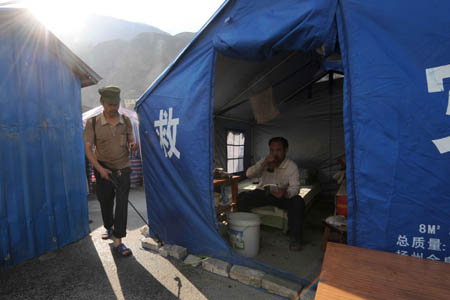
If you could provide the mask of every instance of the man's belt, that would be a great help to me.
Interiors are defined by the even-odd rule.
[[[100,165],[104,168],[108,169],[109,170],[116,176],[120,177],[124,171],[128,170],[131,167],[127,167],[120,169],[113,169],[106,166],[104,162],[100,161],[98,161]]]

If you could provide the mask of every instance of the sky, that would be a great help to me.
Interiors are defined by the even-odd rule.
[[[30,9],[34,15],[52,31],[57,34],[75,33],[83,27],[82,18],[88,14],[95,14],[114,17],[120,19],[148,24],[156,27],[171,34],[175,34],[186,31],[195,32],[199,30],[222,4],[225,0],[112,0],[24,0],[19,2],[16,6],[24,6]]]

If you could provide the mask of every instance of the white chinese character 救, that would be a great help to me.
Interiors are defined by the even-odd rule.
[[[424,246],[425,241],[423,237],[413,237],[412,248],[420,248],[425,249]]]
[[[427,257],[427,259],[435,261],[440,261],[440,259],[433,254],[431,254],[431,255]]]
[[[440,244],[440,239],[434,238],[430,238],[428,244],[429,242],[429,246],[428,249],[430,250],[437,251],[441,251],[440,247],[441,243]]]
[[[399,246],[404,247],[405,247],[409,246],[407,237],[405,236],[407,235],[399,235],[398,238],[398,240],[396,244]]]
[[[413,257],[422,258],[423,258],[423,253],[417,252],[418,253],[414,252],[413,252],[411,256]]]
[[[155,121],[154,124],[157,134],[160,138],[160,147],[164,150],[165,156],[171,158],[174,154],[178,158],[180,158],[180,152],[176,148],[176,144],[177,126],[179,123],[179,118],[172,119],[173,113],[173,109],[172,107],[168,109],[168,112],[164,110],[160,110],[159,120]]]
[[[167,158],[167,154],[166,149],[168,146],[168,142],[165,137],[166,135],[166,130],[165,126],[167,126],[167,112],[163,110],[160,110],[159,120],[158,120],[154,122],[154,126],[156,127],[156,132],[157,134],[160,138],[160,145],[163,149],[165,153],[165,154]]]

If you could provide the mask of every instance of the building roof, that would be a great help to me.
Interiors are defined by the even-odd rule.
[[[59,39],[35,18],[28,10],[21,8],[0,8],[0,31],[9,30],[13,27],[15,27],[19,30],[25,30],[31,34],[36,41],[46,43],[49,51],[64,62],[80,80],[81,84],[81,87],[85,87],[97,84],[102,78],[90,67],[84,62],[74,53]]]

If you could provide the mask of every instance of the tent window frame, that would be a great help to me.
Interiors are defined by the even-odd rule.
[[[244,130],[236,129],[226,129],[226,159],[227,173],[231,174],[235,174],[244,172],[245,148],[245,134]],[[237,156],[232,152],[231,156],[229,151],[230,147],[236,149],[236,147],[243,148],[240,154],[237,154]],[[229,161],[238,161],[237,165],[233,164],[235,167],[230,169]],[[230,133],[234,135],[233,143],[229,143],[228,137]],[[237,136],[242,135],[242,140],[237,143],[235,141]],[[239,164],[239,160],[243,161]],[[241,166],[241,168],[238,167]]]

